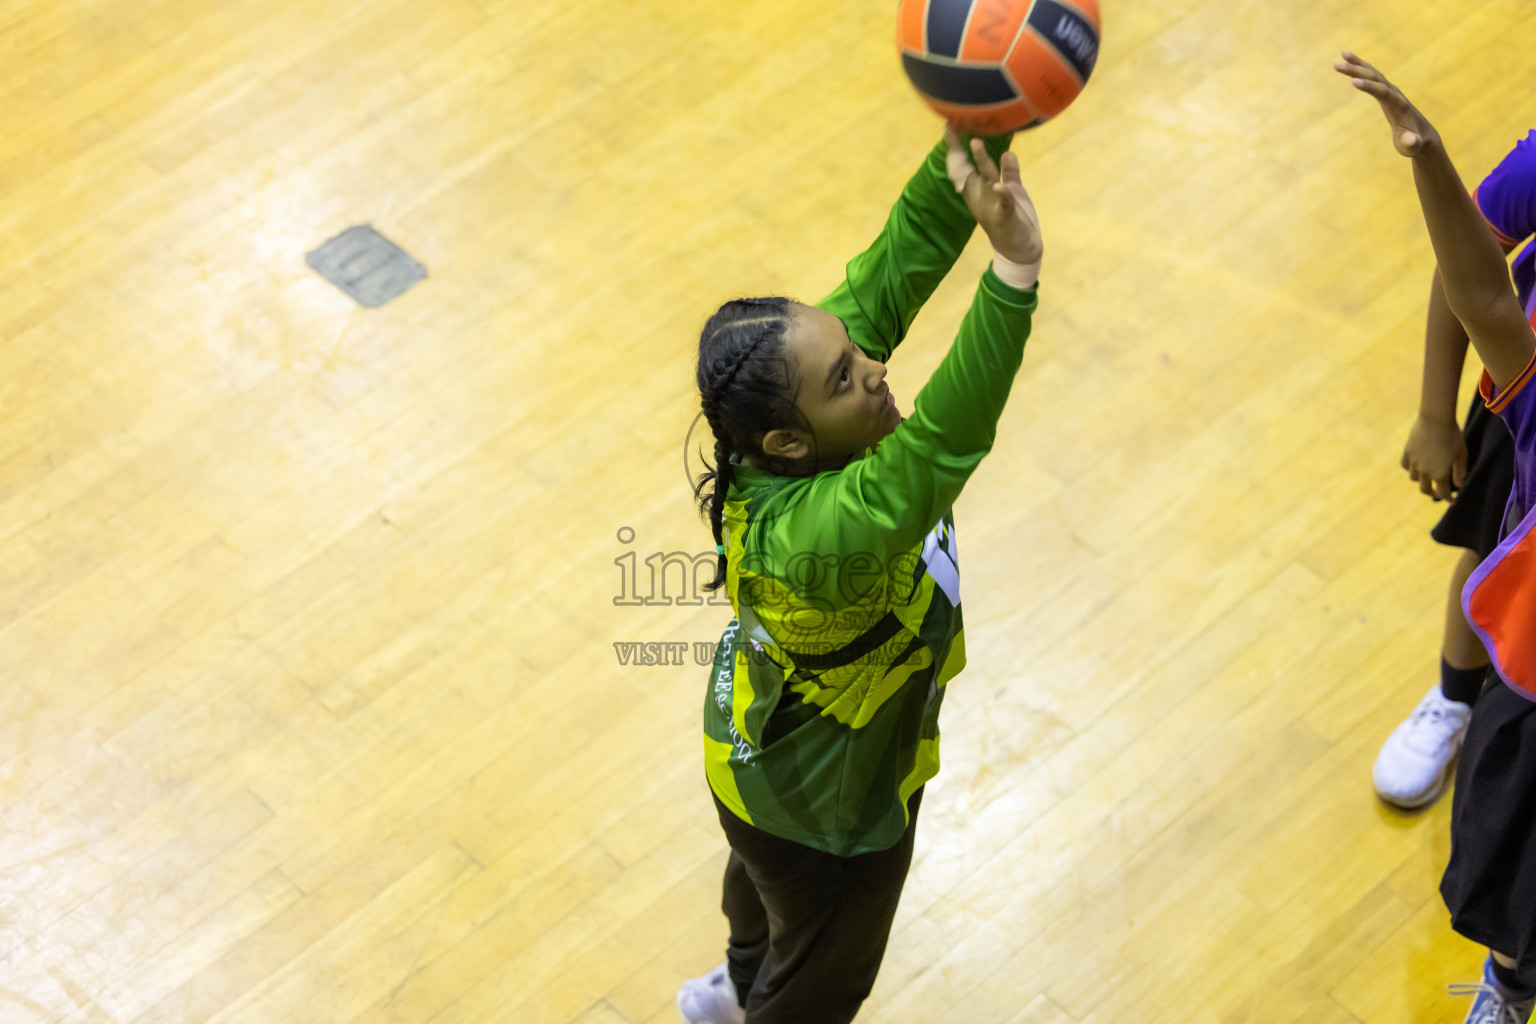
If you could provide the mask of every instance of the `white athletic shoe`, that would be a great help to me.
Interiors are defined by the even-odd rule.
[[[1446,699],[1437,684],[1425,696],[1407,719],[1398,725],[1385,742],[1373,766],[1373,784],[1381,799],[1400,808],[1415,809],[1431,804],[1443,791],[1452,763],[1459,751],[1471,714],[1471,706]]]
[[[745,1011],[739,1004],[736,989],[727,972],[727,965],[722,963],[708,974],[685,982],[678,992],[677,1005],[684,1019],[691,1024],[745,1024]]]

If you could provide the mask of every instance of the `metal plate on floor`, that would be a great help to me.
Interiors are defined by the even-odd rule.
[[[407,253],[368,224],[350,228],[326,242],[305,257],[309,266],[366,308],[377,308],[397,297],[428,276],[425,268]]]

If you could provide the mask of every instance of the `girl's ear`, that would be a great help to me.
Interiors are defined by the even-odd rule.
[[[809,447],[798,431],[784,428],[770,430],[763,438],[762,446],[765,454],[774,458],[790,460],[802,458],[809,454]]]

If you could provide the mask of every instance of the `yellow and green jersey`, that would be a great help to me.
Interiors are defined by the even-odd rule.
[[[954,343],[895,432],[846,466],[809,477],[780,476],[738,464],[724,509],[728,593],[735,614],[717,650],[705,704],[706,768],[711,788],[728,809],[761,830],[845,857],[894,845],[907,825],[906,799],[939,771],[938,714],[946,684],[965,663],[953,502],[991,445],[1030,330],[1037,293],[1008,287],[988,268]],[[848,264],[846,280],[818,306],[844,320],[852,340],[873,357],[886,361],[905,335],[913,318],[964,248],[976,224],[945,172],[945,148],[940,144],[909,181],[875,244]],[[994,138],[987,145],[996,160],[1007,140]]]

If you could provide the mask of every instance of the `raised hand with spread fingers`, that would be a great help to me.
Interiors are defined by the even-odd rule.
[[[1466,330],[1494,384],[1502,390],[1526,369],[1536,349],[1536,338],[1515,296],[1504,257],[1456,172],[1438,132],[1408,98],[1377,69],[1352,52],[1345,50],[1333,68],[1350,79],[1354,87],[1376,99],[1391,128],[1394,148],[1412,161],[1415,182],[1449,307]]]

